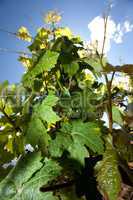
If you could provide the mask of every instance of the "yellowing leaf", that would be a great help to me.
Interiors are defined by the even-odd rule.
[[[20,27],[16,35],[17,35],[18,38],[26,41],[31,42],[32,41],[32,37],[30,36],[29,32],[26,27],[22,26],[23,27]]]
[[[49,38],[51,31],[48,29],[43,28],[39,28],[37,31],[37,34],[34,38],[34,40],[32,44],[28,47],[30,51],[36,52],[37,51],[41,49],[45,49],[46,48],[48,44]]]
[[[61,36],[66,36],[70,39],[71,39],[73,35],[72,34],[71,30],[67,27],[63,28],[60,28],[56,29],[55,34],[56,38],[63,37]]]
[[[38,32],[37,36],[40,38],[43,38],[48,36],[49,33],[50,35],[50,30],[49,29],[41,28],[40,28],[36,31]]]
[[[47,45],[45,43],[41,43],[43,44],[40,44],[40,49],[45,49]]]
[[[20,56],[18,60],[22,63],[24,67],[29,68],[33,67],[32,66],[32,59],[24,56]]]
[[[61,16],[58,12],[54,11],[49,11],[44,18],[45,23],[51,24],[52,23],[56,23],[60,22],[61,18]]]

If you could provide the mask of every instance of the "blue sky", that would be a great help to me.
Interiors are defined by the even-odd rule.
[[[88,23],[92,20],[97,16],[102,14],[106,7],[108,1],[100,0],[0,0],[0,28],[2,28],[14,32],[21,26],[26,26],[33,35],[35,34],[36,28],[43,25],[42,15],[49,10],[57,10],[61,12],[63,16],[62,20],[61,25],[70,27],[74,33],[79,35],[85,40],[90,40],[90,33],[88,29]],[[4,53],[0,52],[0,83],[6,79],[11,83],[15,82],[19,82],[24,71],[23,65],[17,61],[18,57],[18,54]],[[124,36],[122,44],[117,44],[113,43],[110,51],[108,55],[110,61],[114,64],[118,64],[120,59],[125,63],[133,63],[133,46],[132,42],[133,38],[133,31]],[[118,23],[122,23],[123,21],[128,20],[133,24],[133,0],[116,0],[112,9],[111,14],[113,20]],[[7,48],[13,50],[25,50],[28,43],[19,40],[12,36],[2,32],[0,32],[0,48]]]

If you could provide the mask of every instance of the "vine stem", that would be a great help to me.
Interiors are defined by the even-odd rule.
[[[109,129],[110,133],[112,133],[113,125],[112,107],[112,91],[111,91],[113,79],[115,74],[115,72],[113,72],[110,82],[109,80],[106,72],[104,75],[105,80],[108,93],[108,104],[107,109],[108,117],[109,125]],[[104,35],[102,49],[101,56],[98,51],[96,52],[99,57],[100,63],[103,69],[103,71],[105,67],[103,63],[103,59],[105,46],[106,38],[107,31],[108,15],[104,17]]]

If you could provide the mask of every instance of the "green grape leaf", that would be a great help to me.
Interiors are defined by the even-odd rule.
[[[53,51],[47,50],[45,54],[39,59],[39,61],[35,67],[33,71],[35,72],[33,73],[37,75],[43,72],[44,71],[49,71],[54,67],[57,62],[57,61],[59,55],[58,53]]]
[[[71,134],[74,139],[76,138],[78,140],[83,144],[90,148],[91,150],[100,154],[103,153],[104,148],[103,146],[103,142],[101,138],[101,134],[100,129],[97,125],[96,123],[92,122],[88,122],[84,123],[81,121],[74,121],[72,124],[72,130]]]
[[[35,147],[37,145],[43,149],[46,149],[48,145],[48,143],[50,139],[49,134],[48,136],[47,131],[44,125],[37,115],[33,114],[33,115],[29,123],[28,129],[26,133],[25,139],[27,144],[30,144]]]
[[[44,105],[52,107],[55,106],[58,100],[58,97],[54,96],[56,95],[50,94],[44,99],[44,101],[42,103],[43,106],[46,106]]]
[[[62,168],[56,161],[46,158],[43,160],[39,153],[30,153],[20,158],[17,164],[14,168],[9,174],[6,178],[5,180],[0,183],[0,196],[1,200],[19,200],[17,199],[24,200],[58,200],[60,195],[60,199],[67,200],[81,200],[84,198],[78,198],[75,192],[75,188],[73,187],[69,187],[69,189],[65,189],[58,191],[54,194],[53,192],[40,192],[40,187],[44,186],[45,187],[49,186],[53,181],[53,185],[58,178],[60,175],[61,177]]]
[[[68,148],[73,142],[71,135],[61,132],[60,132],[55,135],[57,135],[55,139],[53,140],[51,140],[49,150],[52,157],[61,157],[63,153],[64,149],[68,149]]]
[[[40,116],[43,121],[48,123],[48,126],[50,126],[60,120],[60,117],[54,112],[52,107],[56,105],[56,103],[58,100],[59,99],[55,96],[50,94],[51,95],[49,95],[46,97],[38,108],[37,111],[36,111],[39,116]]]
[[[69,146],[68,150],[70,154],[70,158],[74,159],[75,160],[79,162],[77,163],[80,163],[83,167],[84,165],[84,158],[89,156],[89,154],[87,150],[84,145],[80,143],[80,141],[75,139],[73,143],[69,145]]]
[[[64,72],[68,74],[70,77],[74,75],[75,75],[79,68],[79,64],[78,63],[73,61],[74,62],[72,62],[69,64],[63,64]]]
[[[58,57],[59,55],[58,53],[53,51],[47,50],[44,54],[39,60],[38,62],[33,69],[32,69],[25,74],[24,75],[22,80],[25,87],[26,86],[32,86],[32,84],[36,76],[46,71],[50,71],[51,69],[55,67],[55,65],[57,62]]]
[[[97,179],[101,193],[106,196],[106,198],[110,200],[114,200],[118,198],[118,195],[121,189],[121,179],[120,174],[118,168],[118,160],[117,155],[114,149],[108,144],[109,146],[106,150],[104,154],[103,155],[103,160],[98,162],[95,168],[96,169]]]
[[[100,154],[103,153],[104,148],[103,146],[103,142],[101,138],[101,136],[100,129],[98,128],[96,123],[89,122],[83,123],[82,121],[78,120],[77,121],[73,121],[70,125],[70,123],[64,123],[60,131],[56,133],[56,138],[50,142],[50,150],[51,156],[56,157],[61,157],[65,149],[66,150],[69,152],[71,158],[78,160],[83,166],[84,163],[84,157],[88,156],[89,154],[85,146],[89,147],[91,150]]]
[[[113,114],[112,118],[113,116],[113,121],[119,124],[119,125],[123,125],[123,121],[121,113],[118,107],[117,106],[113,106],[112,109],[112,116]]]
[[[57,198],[53,196],[52,192],[44,193],[40,192],[39,188],[44,185],[48,184],[48,182],[53,180],[57,178],[61,173],[61,169],[62,169],[56,161],[53,161],[46,158],[42,163],[42,158],[40,154],[41,153],[32,153],[28,154],[23,157],[21,157],[16,166],[9,174],[0,184],[0,196],[2,200],[6,200],[10,199],[15,200],[21,199],[26,200],[39,200],[46,199],[46,200],[50,199],[57,200]]]
[[[8,175],[0,184],[0,196],[1,200],[6,200],[11,199],[14,195],[18,194],[17,193],[23,185],[23,183],[27,182],[32,176],[36,171],[42,167],[42,163],[39,161],[41,161],[41,157],[40,153],[30,153],[25,156],[22,156],[19,160],[15,168],[12,169]]]
[[[56,122],[60,120],[60,117],[54,112],[52,107],[55,106],[58,99],[57,97],[51,94],[50,94],[43,100],[41,104],[37,104],[33,109],[33,113],[27,129],[25,139],[27,144],[28,143],[29,143],[35,147],[36,145],[40,145],[39,146],[44,153],[46,153],[46,149],[47,149],[50,139],[50,137],[47,132],[46,125],[45,123],[47,122],[48,126],[49,129],[50,127],[50,126],[55,124]]]
[[[61,173],[62,168],[59,165],[56,161],[50,160],[47,159],[47,157],[44,161],[44,166],[28,181],[24,184],[22,190],[20,194],[16,196],[18,198],[15,198],[16,200],[20,198],[24,200],[31,200],[29,199],[36,200],[42,200],[44,199],[49,200],[54,199],[52,200],[57,200],[56,195],[55,198],[51,191],[50,192],[44,193],[40,192],[39,188],[50,183],[52,181],[56,179]]]

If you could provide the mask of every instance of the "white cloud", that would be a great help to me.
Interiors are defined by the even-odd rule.
[[[105,54],[110,51],[111,45],[111,41],[113,41],[118,44],[123,42],[123,38],[124,34],[132,31],[133,29],[133,24],[132,24],[127,20],[122,24],[118,23],[118,24],[115,23],[109,15],[108,19],[106,33],[106,40],[104,48],[104,52]],[[104,37],[104,19],[100,16],[96,16],[88,25],[88,27],[90,31],[91,43],[90,41],[92,47],[92,44],[96,44],[94,46],[96,47],[100,54],[102,49]]]
[[[124,34],[125,34],[132,31],[133,30],[133,26],[127,19],[122,25],[119,23],[116,28],[116,32],[115,32],[113,40],[118,44],[118,43],[122,43],[123,42],[123,38]]]
[[[124,23],[124,28],[126,33],[129,32],[131,32],[133,29],[133,24],[131,24],[127,19]]]
[[[99,52],[102,50],[103,43],[104,37],[104,19],[100,16],[98,16],[94,18],[88,25],[88,27],[91,33],[91,42],[94,43],[95,43],[96,40],[97,42],[97,48]],[[116,25],[113,20],[109,17],[107,27],[107,33],[105,45],[104,49],[104,53],[108,52],[110,49],[110,40],[112,39],[113,35],[116,30]]]
[[[113,38],[114,42],[118,44],[123,42],[124,31],[122,29],[121,24],[118,24],[116,27],[115,34],[114,32]]]

